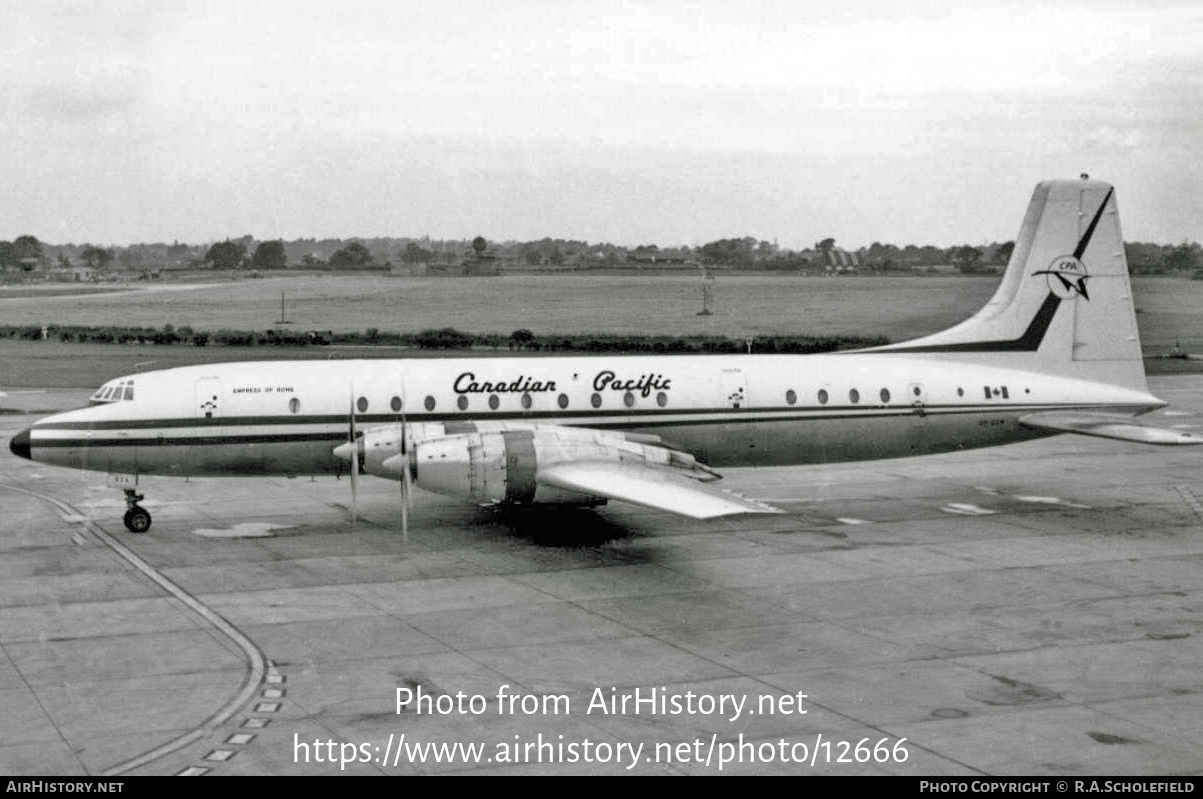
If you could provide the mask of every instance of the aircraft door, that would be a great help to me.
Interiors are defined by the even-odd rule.
[[[219,418],[220,412],[221,380],[217,377],[205,377],[197,380],[195,388],[195,401],[196,415],[201,418]]]
[[[927,398],[925,389],[923,385],[918,383],[912,383],[908,385],[908,398],[917,415],[926,415],[926,409]]]
[[[722,374],[722,388],[725,404],[733,408],[739,408],[747,403],[747,390],[745,374],[739,369],[723,369]]]
[[[911,454],[921,454],[927,451],[928,444],[927,399],[925,387],[919,383],[910,383],[907,388],[907,396],[912,408],[908,433],[908,447]]]

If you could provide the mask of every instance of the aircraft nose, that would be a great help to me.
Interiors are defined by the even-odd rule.
[[[30,429],[27,428],[14,435],[10,441],[10,449],[13,454],[24,459],[31,459]]]

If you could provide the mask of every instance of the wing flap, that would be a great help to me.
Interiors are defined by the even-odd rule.
[[[697,519],[704,519],[744,513],[783,513],[769,505],[665,469],[627,461],[573,461],[553,465],[539,471],[537,481],[546,485],[587,494],[601,496],[670,512]]]
[[[1077,434],[1156,445],[1194,445],[1203,444],[1203,437],[1190,433],[1140,422],[1131,417],[1083,412],[1043,412],[1020,417],[1018,421],[1021,425],[1034,429]]]

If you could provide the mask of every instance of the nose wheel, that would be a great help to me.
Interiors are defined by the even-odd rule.
[[[152,522],[151,515],[137,503],[145,497],[132,489],[125,489],[127,509],[123,519],[125,525],[130,532],[138,534],[146,532],[150,527]]]

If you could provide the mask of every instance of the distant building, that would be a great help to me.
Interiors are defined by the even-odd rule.
[[[823,258],[822,262],[825,272],[853,272],[860,268],[863,264],[859,254],[851,252],[838,248],[833,248],[822,253]]]
[[[99,273],[94,269],[85,265],[72,265],[67,267],[52,269],[49,274],[51,279],[58,282],[97,282],[99,279]]]

